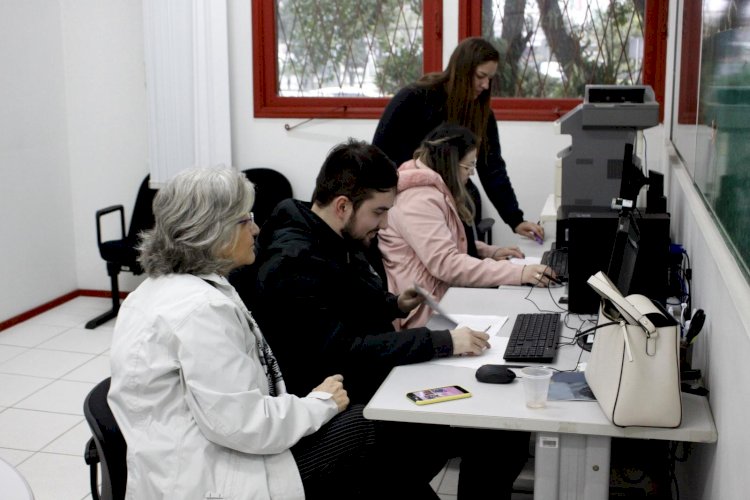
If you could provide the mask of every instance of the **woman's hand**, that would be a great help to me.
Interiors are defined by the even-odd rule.
[[[332,394],[332,398],[336,404],[339,412],[343,411],[348,406],[350,401],[346,391],[343,386],[343,375],[338,374],[327,377],[319,386],[312,390],[326,392]]]
[[[524,221],[515,227],[514,232],[518,234],[534,240],[541,244],[544,239],[544,229],[541,225],[533,223],[529,221]]]
[[[473,330],[465,326],[450,331],[451,336],[453,343],[453,354],[456,355],[468,354],[473,355],[478,355],[491,346],[488,342],[489,336],[487,333]]]
[[[417,292],[414,288],[408,288],[398,296],[397,303],[398,307],[402,312],[407,313],[414,309],[424,301],[424,297]]]
[[[555,272],[548,266],[541,264],[535,264],[533,265],[525,265],[522,274],[522,279],[521,277],[522,284],[529,284],[541,287],[548,287],[551,282],[555,282],[557,278]]]
[[[523,259],[525,256],[519,248],[514,246],[515,247],[500,247],[495,250],[492,254],[492,259],[497,260],[503,260],[512,258],[516,258]]]

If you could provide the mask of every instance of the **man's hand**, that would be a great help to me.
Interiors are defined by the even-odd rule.
[[[314,389],[314,391],[320,391],[332,394],[332,398],[336,404],[340,413],[342,411],[348,406],[350,401],[348,397],[347,392],[343,387],[343,376],[339,374],[327,377],[319,386]]]
[[[398,307],[402,312],[407,313],[414,309],[424,301],[424,297],[419,294],[414,288],[408,288],[398,296],[397,303]]]
[[[453,343],[453,354],[457,355],[465,354],[476,355],[480,354],[491,345],[488,342],[489,336],[487,333],[473,330],[464,326],[450,331]]]

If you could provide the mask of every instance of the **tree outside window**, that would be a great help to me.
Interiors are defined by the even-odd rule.
[[[426,72],[442,70],[442,0],[253,0],[255,91],[255,116],[378,118],[391,95]],[[586,84],[651,84],[659,101],[663,103],[664,65],[666,50],[666,3],[655,0],[459,0],[459,37],[482,36],[492,41],[501,53],[501,63],[493,85],[495,117],[508,120],[555,120],[580,103]]]

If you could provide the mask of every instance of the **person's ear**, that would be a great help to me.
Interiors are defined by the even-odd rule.
[[[333,204],[334,212],[337,218],[341,220],[345,220],[348,218],[350,210],[354,207],[351,201],[347,196],[340,195],[334,199]]]

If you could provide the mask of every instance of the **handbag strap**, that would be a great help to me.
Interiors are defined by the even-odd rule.
[[[604,272],[600,271],[588,279],[587,282],[601,297],[611,301],[620,312],[629,324],[641,326],[649,335],[656,332],[656,328],[651,320],[621,294],[617,288],[606,275]]]

